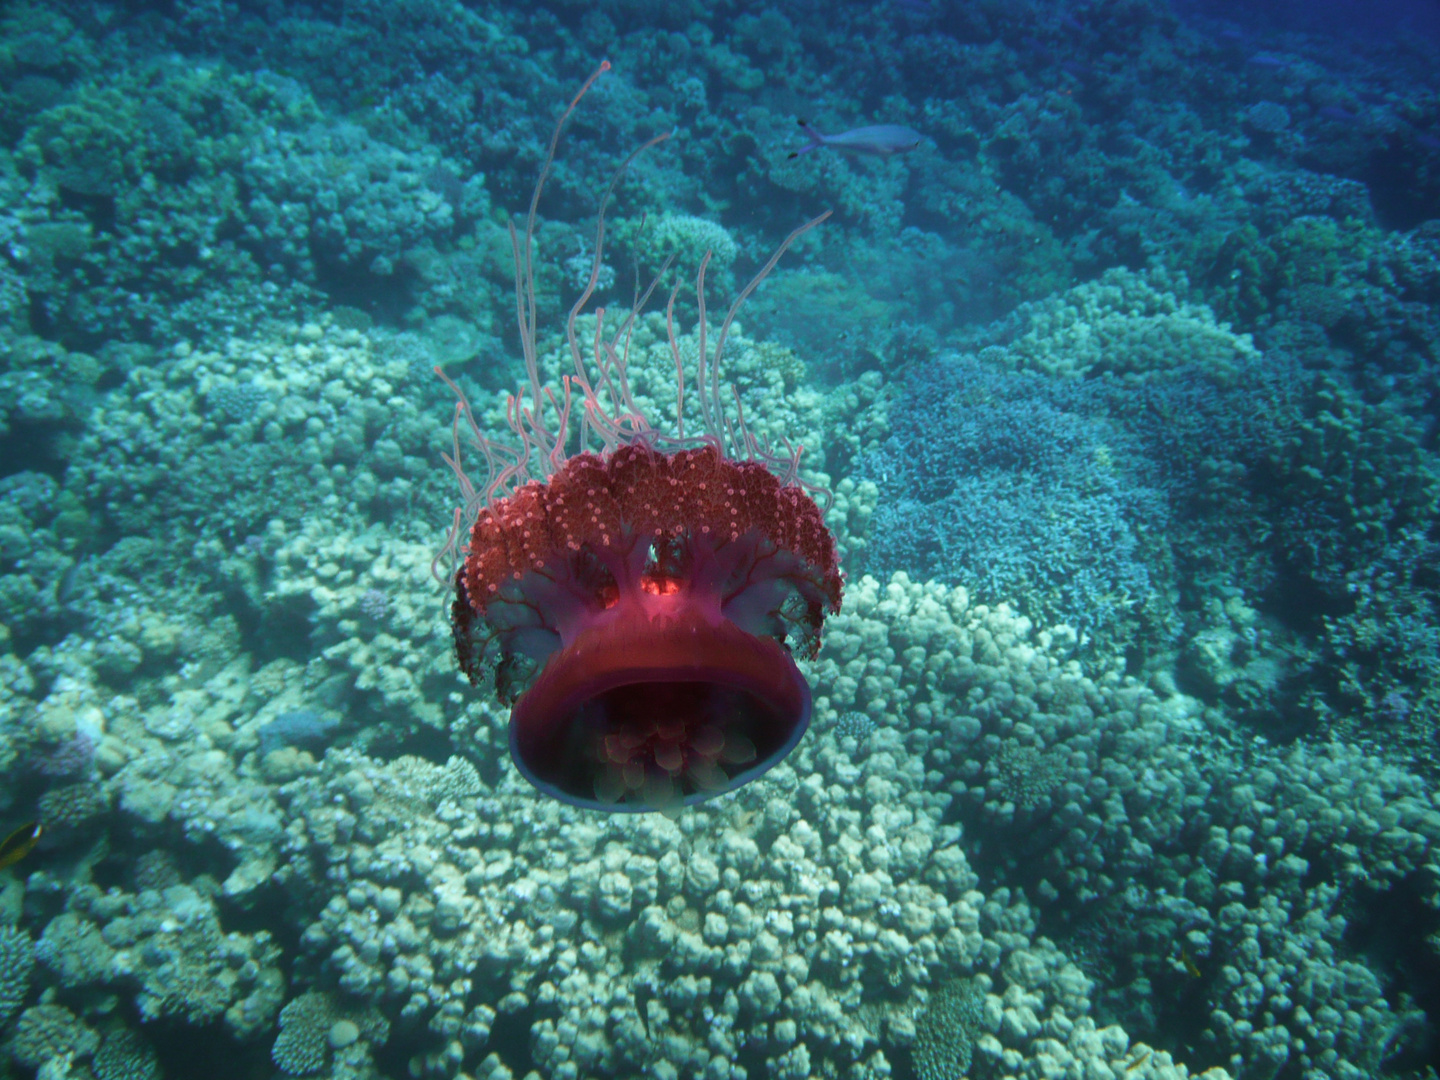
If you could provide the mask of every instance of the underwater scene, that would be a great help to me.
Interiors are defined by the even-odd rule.
[[[0,8],[0,1080],[1370,1080],[1440,1080],[1440,3],[1414,0],[7,0]]]

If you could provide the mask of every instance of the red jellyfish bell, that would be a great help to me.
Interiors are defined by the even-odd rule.
[[[794,240],[828,214],[797,228],[730,308],[707,361],[703,289],[707,255],[696,278],[700,309],[698,383],[704,434],[686,438],[683,424],[684,374],[673,326],[674,292],[666,315],[677,378],[676,431],[665,435],[653,428],[632,400],[625,373],[633,312],[606,338],[602,307],[589,357],[580,350],[575,324],[599,277],[605,193],[590,284],[570,313],[566,331],[574,369],[557,393],[540,383],[535,343],[532,245],[536,208],[565,119],[608,64],[603,64],[576,96],[557,125],[521,237],[511,228],[517,272],[517,308],[530,385],[509,400],[508,419],[518,445],[504,446],[483,437],[463,396],[457,403],[453,459],[467,503],[458,511],[452,545],[463,546],[463,562],[454,573],[453,627],[459,664],[475,683],[492,674],[500,700],[512,705],[509,745],[519,771],[542,791],[576,805],[620,811],[669,810],[714,797],[761,775],[794,748],[808,726],[812,695],[792,655],[814,656],[825,615],[838,609],[842,588],[836,546],[816,502],[798,479],[799,452],[771,453],[724,404],[718,368],[734,312]],[[490,464],[490,484],[478,492],[459,467],[463,433]],[[567,453],[572,419],[577,420],[581,445]]]

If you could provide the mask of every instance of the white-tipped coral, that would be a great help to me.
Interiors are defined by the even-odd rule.
[[[429,808],[410,793],[414,763],[383,763],[338,751],[286,789],[293,846],[280,878],[318,914],[304,936],[305,948],[347,991],[430,1029],[434,1047],[411,1064],[427,1075],[449,1076],[485,1058],[490,1032],[501,1017],[529,1017],[535,1065],[545,1077],[572,1077],[647,1069],[657,1075],[739,1077],[743,1062],[764,1061],[768,1076],[889,1067],[887,1053],[918,1038],[917,1014],[955,978],[972,978],[983,1007],[973,1035],[976,1075],[998,1075],[1044,1052],[1064,1062],[1103,1060],[1119,1071],[1130,1039],[1099,1034],[1087,1018],[1094,986],[1037,928],[1037,911],[1012,889],[981,893],[958,827],[942,821],[952,797],[922,755],[954,742],[943,724],[917,725],[919,709],[1009,672],[1008,703],[1028,687],[1014,663],[1036,683],[1060,671],[1013,615],[969,610],[964,596],[897,580],[880,600],[877,582],[862,582],[835,641],[815,664],[822,726],[839,706],[867,706],[877,725],[852,759],[829,738],[813,738],[771,776],[737,796],[670,821],[660,817],[596,818],[539,798],[506,773],[495,790]],[[841,674],[852,633],[882,667]],[[887,655],[935,672],[897,689],[905,667],[884,663]],[[947,674],[963,653],[970,667]]]

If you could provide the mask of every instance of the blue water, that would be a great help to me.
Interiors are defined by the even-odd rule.
[[[1440,79],[1440,9],[1432,0],[1242,4],[1221,0],[487,3],[13,2],[0,25],[0,1076],[110,1080],[674,1078],[1434,1078],[1440,1064]],[[783,708],[718,646],[687,662],[682,695],[591,686],[553,719],[571,772],[537,790],[511,760],[511,705],[562,668],[576,633],[627,672],[663,663],[614,629],[626,595],[664,617],[717,564],[725,619],[763,643],[767,678],[789,680]],[[714,445],[759,487],[632,499],[562,486],[565,468],[633,442],[672,455]],[[798,535],[813,498],[836,545],[845,599],[832,611],[825,532]],[[486,525],[568,490],[501,543]],[[624,523],[572,532],[624,504]]]

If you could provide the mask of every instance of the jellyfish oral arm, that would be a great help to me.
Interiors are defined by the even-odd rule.
[[[789,753],[808,727],[811,704],[809,688],[787,651],[771,638],[752,635],[680,594],[639,596],[630,594],[552,658],[515,706],[510,727],[512,755],[522,773],[541,790],[578,805],[627,810],[659,810],[705,798],[743,784]]]
[[[593,574],[581,574],[569,562],[534,571],[502,587],[487,609],[487,618],[503,648],[540,663],[556,650],[572,644],[583,632],[635,613],[616,611],[618,598],[633,597],[636,610],[653,619],[669,618],[676,608],[692,606],[712,614],[712,621],[728,620],[748,633],[772,637],[783,644],[787,639],[787,621],[797,602],[804,608],[825,602],[820,590],[812,585],[802,560],[752,531],[718,546],[694,536],[684,537],[684,570],[657,570],[652,564],[652,545],[637,538],[595,557],[606,573],[607,584],[597,587]]]

